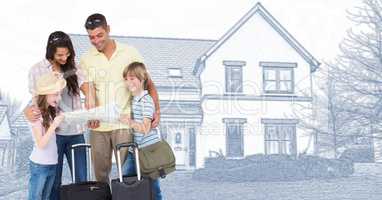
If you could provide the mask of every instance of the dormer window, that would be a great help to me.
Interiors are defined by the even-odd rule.
[[[168,69],[169,77],[177,78],[181,78],[182,76],[182,72],[180,68],[170,68]]]

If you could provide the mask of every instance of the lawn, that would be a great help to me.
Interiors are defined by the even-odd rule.
[[[205,182],[192,179],[192,173],[187,171],[179,171],[169,176],[161,182],[162,186],[163,192],[167,200],[212,200],[216,199],[223,200],[227,199],[250,200],[340,200],[382,200],[382,164],[358,164],[356,167],[356,173],[350,177],[336,179],[316,180],[292,182],[251,182],[247,183],[211,182]],[[21,175],[17,178],[11,177],[12,175],[2,173],[0,181],[0,199],[11,200],[26,199],[27,193],[26,187],[27,183],[27,175]],[[69,181],[67,176],[64,181]]]

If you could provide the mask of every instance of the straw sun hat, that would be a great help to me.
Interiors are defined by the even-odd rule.
[[[66,85],[66,81],[59,73],[55,73],[53,72],[51,73],[45,74],[38,78],[37,81],[35,91],[35,95],[41,95],[54,94],[61,91]]]

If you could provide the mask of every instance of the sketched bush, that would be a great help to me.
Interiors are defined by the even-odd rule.
[[[334,160],[312,156],[302,156],[298,158],[286,155],[265,155],[259,154],[246,157],[245,159],[222,159],[208,158],[205,163],[205,168],[196,170],[193,175],[194,179],[209,181],[249,182],[250,181],[291,181],[306,180],[314,178],[331,178],[348,176],[353,173],[353,163],[348,160]]]
[[[351,162],[360,163],[370,163],[375,162],[374,159],[374,152],[372,148],[350,148],[352,149],[347,149],[340,155],[340,159],[347,159],[353,161]]]
[[[312,178],[330,178],[343,177],[351,175],[354,171],[353,163],[349,160],[345,159],[329,159],[315,156],[311,156],[306,155],[299,157],[299,163],[303,168],[304,174],[307,179]]]

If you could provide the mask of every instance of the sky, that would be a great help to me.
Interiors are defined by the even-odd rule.
[[[61,30],[67,33],[87,34],[83,26],[84,22],[90,14],[98,12],[105,15],[111,27],[111,35],[161,37],[186,38],[218,39],[259,1],[318,61],[330,61],[339,53],[338,45],[345,36],[347,30],[353,26],[347,16],[347,12],[357,6],[361,5],[361,0],[216,0],[131,0],[95,0],[89,1],[67,0],[63,1],[49,0],[12,0],[2,4],[0,10],[0,42],[1,46],[0,51],[1,58],[0,75],[0,90],[25,103],[30,99],[27,87],[27,75],[30,67],[44,58],[46,42],[49,34],[54,31]]]

